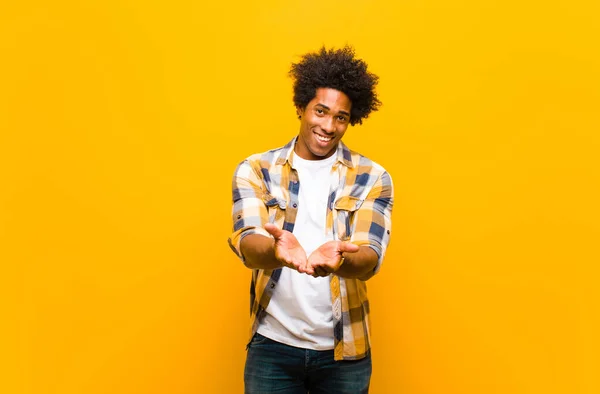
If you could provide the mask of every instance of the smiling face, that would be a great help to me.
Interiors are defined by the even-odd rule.
[[[321,160],[329,157],[336,151],[337,145],[345,133],[349,123],[351,106],[351,102],[347,95],[337,90],[329,88],[317,88],[315,97],[307,104],[306,108],[297,108],[298,115],[301,115],[300,132],[294,150],[297,155],[306,160]]]

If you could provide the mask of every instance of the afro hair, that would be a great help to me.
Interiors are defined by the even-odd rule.
[[[293,88],[294,93],[293,100],[296,107],[305,108],[315,96],[317,88],[331,88],[342,92],[347,95],[352,104],[350,118],[350,125],[362,124],[362,120],[367,118],[372,111],[377,111],[381,104],[374,89],[378,82],[378,77],[367,70],[367,65],[362,59],[356,59],[354,49],[348,45],[340,49],[327,49],[323,46],[319,51],[303,55],[298,63],[293,63],[289,73],[294,83]]]

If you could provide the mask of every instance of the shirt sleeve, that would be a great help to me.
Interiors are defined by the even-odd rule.
[[[391,235],[391,220],[393,201],[393,185],[391,177],[388,173],[384,171],[374,184],[360,207],[355,214],[352,235],[350,241],[355,244],[368,246],[376,252],[378,256],[378,261],[374,270],[374,274],[378,272],[381,266]]]
[[[246,160],[239,164],[235,171],[232,182],[232,195],[233,205],[232,210],[233,228],[233,232],[228,240],[230,247],[239,258],[244,261],[240,248],[241,239],[250,234],[261,234],[270,237],[270,234],[264,230],[264,224],[268,222],[268,211],[263,200],[264,193],[262,180],[253,167],[250,160]]]

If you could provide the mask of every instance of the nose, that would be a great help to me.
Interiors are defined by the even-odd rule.
[[[326,117],[321,125],[321,129],[325,132],[329,134],[333,133],[334,131],[334,121],[332,116],[327,116],[329,117]]]

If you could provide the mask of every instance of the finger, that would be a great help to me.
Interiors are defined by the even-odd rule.
[[[297,268],[297,271],[301,273],[305,273],[306,271],[306,262],[302,262],[304,263],[299,264]]]
[[[297,257],[291,257],[289,261],[289,268],[291,268],[297,271],[300,271],[301,268],[304,263],[303,260]]]
[[[303,269],[299,272],[305,273],[309,275],[313,275],[314,274],[314,270],[312,266],[307,262],[304,266],[300,267]]]
[[[314,270],[315,275],[319,276],[320,277],[328,276],[329,274],[323,267],[319,266],[317,267],[315,267]]]
[[[297,261],[293,261],[292,264],[293,267],[291,267],[297,271],[302,273],[303,268],[303,264]]]
[[[300,264],[296,261],[292,260],[287,264],[288,268],[292,269],[296,271],[301,272],[300,270],[301,268],[301,264]]]
[[[323,272],[323,271],[322,267],[318,266],[312,266],[313,273],[311,274],[313,277],[317,277],[322,276]]]
[[[342,242],[340,246],[339,247],[339,251],[342,252],[354,253],[359,251],[360,249],[360,247],[359,246],[349,242]]]
[[[267,223],[264,225],[264,229],[276,239],[280,239],[283,234],[283,230],[280,229],[275,225],[271,223]]]

